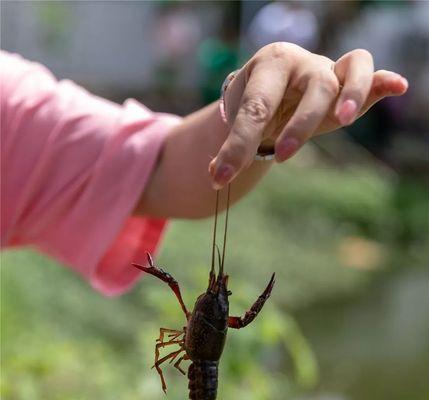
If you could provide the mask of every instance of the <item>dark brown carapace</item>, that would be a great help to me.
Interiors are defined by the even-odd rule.
[[[230,187],[228,187],[224,240],[222,259],[219,250],[217,251],[219,260],[219,271],[217,277],[214,268],[217,220],[219,200],[219,191],[216,197],[216,206],[212,253],[212,262],[207,290],[198,297],[192,312],[188,311],[183,301],[178,283],[172,276],[154,264],[151,255],[147,254],[148,266],[133,264],[137,268],[155,276],[168,284],[175,294],[186,317],[186,326],[181,330],[161,328],[159,337],[155,347],[155,367],[161,377],[162,389],[166,392],[167,387],[160,365],[167,361],[171,363],[175,361],[174,365],[182,374],[187,375],[180,365],[183,360],[192,360],[188,371],[189,385],[189,399],[196,400],[216,400],[218,381],[218,365],[224,346],[228,328],[240,329],[251,323],[258,314],[271,293],[274,283],[274,274],[263,292],[243,317],[229,316],[229,305],[228,296],[232,293],[227,289],[228,275],[224,274],[225,247],[229,207]],[[161,358],[159,349],[176,344],[178,349]]]

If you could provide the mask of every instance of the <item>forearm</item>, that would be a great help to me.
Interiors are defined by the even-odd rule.
[[[214,212],[214,191],[212,185],[213,180],[208,171],[209,162],[215,157],[228,134],[228,129],[220,116],[217,103],[214,103],[186,117],[180,125],[173,129],[166,141],[161,155],[157,165],[137,207],[137,213],[160,217],[193,218],[207,217]],[[254,162],[234,180],[231,195],[232,202],[236,201],[248,192],[261,178],[268,170],[272,162],[262,161]]]

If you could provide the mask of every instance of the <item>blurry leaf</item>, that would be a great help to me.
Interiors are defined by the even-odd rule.
[[[263,290],[272,272],[277,272],[277,281],[271,297],[258,317],[250,326],[238,331],[230,330],[220,366],[219,399],[239,398],[263,400],[295,399],[298,392],[314,387],[319,378],[319,369],[310,345],[291,314],[298,316],[304,308],[330,300],[338,302],[360,292],[374,277],[373,273],[343,267],[364,254],[356,265],[374,265],[379,253],[385,269],[381,273],[388,273],[390,267],[427,266],[428,228],[424,218],[428,195],[415,184],[403,183],[399,186],[371,170],[343,171],[318,168],[300,168],[292,163],[286,168],[275,168],[259,187],[231,210],[230,228],[225,266],[233,294],[230,299],[231,315],[242,315]],[[164,398],[156,371],[152,370],[155,343],[160,327],[181,328],[185,323],[183,314],[168,286],[150,276],[145,276],[133,292],[116,299],[107,299],[95,292],[73,272],[34,252],[26,250],[3,252],[1,276],[2,324],[2,375],[1,396],[6,400],[136,399],[155,400]],[[209,270],[212,220],[202,221],[176,221],[172,224],[157,262],[179,281],[187,306],[192,307],[198,295],[206,289]],[[187,380],[169,364],[165,369],[170,400],[183,400],[187,392]],[[344,260],[338,259],[339,243],[344,255]],[[294,374],[288,372],[289,363]]]
[[[271,342],[278,341],[282,342],[292,358],[295,372],[295,378],[298,385],[306,389],[312,388],[318,383],[319,375],[317,361],[309,343],[307,342],[295,320],[289,315],[284,312],[280,313],[276,310],[265,314],[261,322],[262,328],[262,334],[264,338],[269,338]]]

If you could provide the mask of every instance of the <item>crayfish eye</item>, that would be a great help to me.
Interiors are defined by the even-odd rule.
[[[227,296],[231,296],[232,295],[232,291],[228,290],[227,292]]]

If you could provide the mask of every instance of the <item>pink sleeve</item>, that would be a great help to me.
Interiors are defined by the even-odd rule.
[[[130,266],[131,262],[145,263],[145,251],[155,252],[166,224],[165,220],[146,217],[130,217],[155,165],[164,140],[171,128],[180,122],[180,118],[166,114],[153,113],[134,100],[128,100],[121,106],[92,95],[70,81],[58,81],[41,65],[29,62],[18,56],[1,52],[1,166],[2,170],[1,193],[1,246],[33,245],[80,273],[97,289],[107,295],[120,295],[135,282],[141,272]]]

